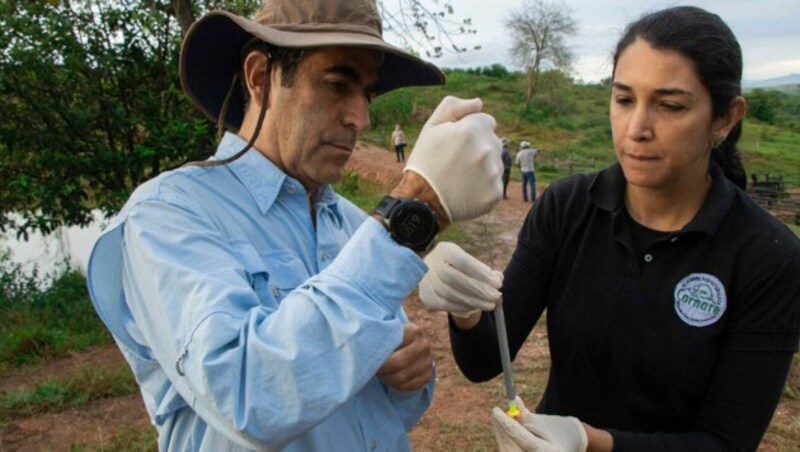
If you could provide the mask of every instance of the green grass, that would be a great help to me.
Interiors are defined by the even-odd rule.
[[[148,426],[147,428],[132,427],[124,428],[119,431],[107,440],[100,443],[88,446],[71,445],[70,452],[88,452],[99,451],[103,452],[112,451],[142,452],[149,451],[157,451],[158,449],[156,429]]]
[[[366,212],[371,211],[380,201],[387,191],[379,184],[368,180],[362,179],[356,172],[349,170],[345,170],[341,180],[332,186],[338,194],[348,199]]]
[[[87,291],[85,277],[78,272],[69,270],[60,275],[41,279],[36,271],[29,275],[23,272],[20,266],[12,262],[7,253],[0,256],[0,371],[11,366],[30,364],[64,355],[71,351],[80,351],[90,346],[111,343],[112,339],[92,307]]]
[[[89,365],[76,375],[63,380],[51,380],[37,384],[34,389],[9,392],[0,396],[0,423],[48,412],[61,411],[67,408],[84,405],[90,401],[105,398],[122,396],[138,392],[138,386],[130,369],[126,366],[110,370],[105,370]]]
[[[511,149],[513,157],[521,140],[528,140],[541,151],[538,160],[540,169],[545,170],[538,174],[545,185],[568,174],[598,169],[614,161],[608,112],[610,89],[608,84],[576,84],[562,75],[555,73],[543,73],[542,84],[530,104],[526,106],[524,80],[516,73],[501,77],[471,74],[464,71],[449,71],[447,87],[431,87],[400,89],[380,96],[372,102],[373,127],[361,137],[386,147],[394,122],[400,122],[413,145],[423,124],[444,95],[448,94],[463,98],[481,97],[484,105],[484,111],[493,115],[497,121],[496,135],[509,137],[512,141]],[[782,174],[790,187],[800,187],[800,109],[793,109],[792,105],[800,104],[800,93],[783,95],[786,107],[779,113],[780,121],[773,124],[765,124],[755,119],[746,117],[743,124],[743,134],[739,144],[748,173]],[[571,168],[567,161],[577,162]]]

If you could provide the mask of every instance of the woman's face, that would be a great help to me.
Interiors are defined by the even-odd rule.
[[[616,156],[622,167],[628,184],[642,188],[667,191],[697,187],[707,183],[707,173],[711,149],[712,129],[713,131],[711,96],[698,77],[691,61],[675,51],[654,49],[647,41],[638,39],[620,54],[615,69],[610,106],[610,115]]]

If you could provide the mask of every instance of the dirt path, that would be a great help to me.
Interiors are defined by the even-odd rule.
[[[489,418],[490,407],[503,404],[502,378],[498,377],[489,382],[475,385],[466,381],[457,368],[451,356],[447,331],[446,314],[428,311],[413,294],[404,305],[411,320],[421,326],[430,337],[437,366],[437,384],[432,407],[410,434],[412,445],[416,452],[496,450]],[[135,395],[101,400],[73,409],[56,413],[20,418],[0,427],[0,451],[57,451],[74,449],[95,450],[108,445],[109,439],[126,432],[151,428],[140,397]],[[460,227],[476,240],[463,245],[470,252],[499,269],[504,268],[516,244],[516,234],[530,205],[521,201],[520,183],[512,182],[508,189],[509,198],[483,219],[465,223]],[[37,369],[18,372],[0,378],[0,394],[26,388],[33,388],[37,383],[86,371],[87,366],[109,370],[126,365],[115,345],[92,350],[50,363]],[[517,390],[529,405],[535,405],[545,381],[549,362],[545,333],[538,326],[514,363]],[[400,180],[402,165],[395,162],[394,154],[374,146],[360,146],[347,165],[363,176],[389,187]],[[800,444],[800,402],[784,397],[759,451],[797,450],[792,447],[785,449],[784,444]],[[789,377],[794,387],[800,386],[800,376],[795,372]],[[484,230],[488,230],[491,243],[487,245]],[[487,249],[492,249],[493,256],[488,256]]]

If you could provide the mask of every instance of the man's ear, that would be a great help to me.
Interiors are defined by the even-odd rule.
[[[722,116],[714,120],[713,129],[714,136],[724,139],[728,135],[735,125],[741,121],[745,114],[747,109],[745,100],[742,96],[738,96],[733,99],[727,112]]]
[[[257,111],[261,109],[261,104],[264,97],[264,90],[269,90],[270,84],[267,78],[271,75],[267,73],[268,69],[268,58],[262,51],[254,50],[248,53],[244,62],[244,81],[250,97],[248,105]]]

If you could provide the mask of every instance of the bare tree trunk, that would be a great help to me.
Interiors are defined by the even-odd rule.
[[[527,83],[527,87],[526,100],[525,105],[528,106],[533,96],[536,92],[538,81],[538,77],[539,73],[538,68],[533,67],[528,70]]]
[[[526,108],[528,107],[533,94],[533,70],[529,68],[527,76],[527,82],[526,99],[525,104]]]
[[[192,12],[192,0],[171,0],[171,5],[164,4],[158,0],[143,0],[143,5],[154,9],[175,17],[179,24],[183,37],[185,35],[190,27],[196,19]]]
[[[185,36],[189,29],[196,19],[192,12],[191,0],[172,0],[172,11],[181,28],[182,35]]]

